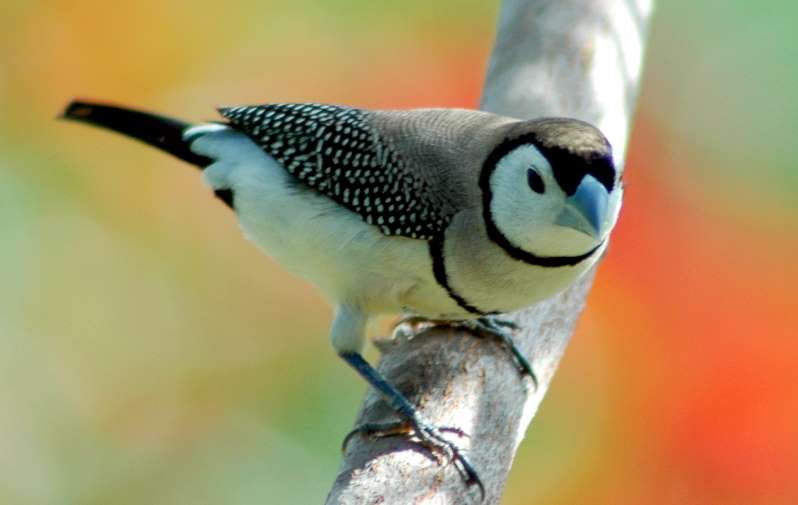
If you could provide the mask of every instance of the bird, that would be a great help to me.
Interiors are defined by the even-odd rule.
[[[348,437],[357,432],[380,436],[401,431],[455,462],[468,484],[477,484],[485,496],[478,474],[457,445],[442,434],[447,431],[462,434],[458,429],[434,426],[420,415],[417,408],[362,357],[368,322],[385,313],[461,326],[480,336],[498,337],[509,349],[518,367],[536,383],[534,371],[512,340],[513,325],[499,316],[531,305],[562,291],[590,269],[604,253],[621,209],[623,186],[609,142],[597,127],[575,118],[548,117],[524,120],[476,110],[439,108],[398,110],[377,110],[317,103],[274,103],[217,108],[220,120],[191,122],[107,103],[73,99],[60,117],[101,127],[135,138],[200,168],[203,178],[218,198],[235,212],[245,236],[289,271],[316,284],[335,307],[329,336],[335,352],[384,397],[399,417],[398,422],[356,428]]]

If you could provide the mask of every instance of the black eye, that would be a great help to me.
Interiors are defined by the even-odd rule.
[[[536,170],[530,168],[527,173],[528,177],[528,183],[531,189],[537,193],[543,194],[545,190],[545,185],[543,180]]]

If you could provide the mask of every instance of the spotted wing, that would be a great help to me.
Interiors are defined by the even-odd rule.
[[[223,108],[219,111],[234,127],[247,134],[261,146],[263,150],[283,165],[287,171],[308,186],[360,215],[366,222],[378,227],[383,234],[430,240],[441,232],[449,222],[452,214],[442,205],[437,205],[429,184],[419,172],[410,169],[400,154],[368,121],[365,113],[359,109],[317,104],[272,104],[268,105]]]

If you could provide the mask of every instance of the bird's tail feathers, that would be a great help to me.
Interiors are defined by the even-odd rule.
[[[137,110],[105,104],[75,100],[68,105],[60,117],[66,119],[83,122],[114,131],[137,139],[147,144],[169,153],[178,158],[203,168],[214,161],[210,158],[194,153],[190,148],[190,138],[185,138],[184,134],[192,125],[183,121]]]

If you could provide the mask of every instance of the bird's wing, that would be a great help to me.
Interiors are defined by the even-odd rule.
[[[219,109],[220,114],[229,121],[231,126],[251,137],[265,152],[277,160],[290,173],[307,186],[361,216],[364,221],[379,228],[382,234],[429,240],[439,235],[448,224],[456,209],[437,198],[429,181],[423,172],[412,168],[390,140],[386,139],[370,122],[366,113],[359,109],[319,104],[270,104],[266,105],[231,107]]]

